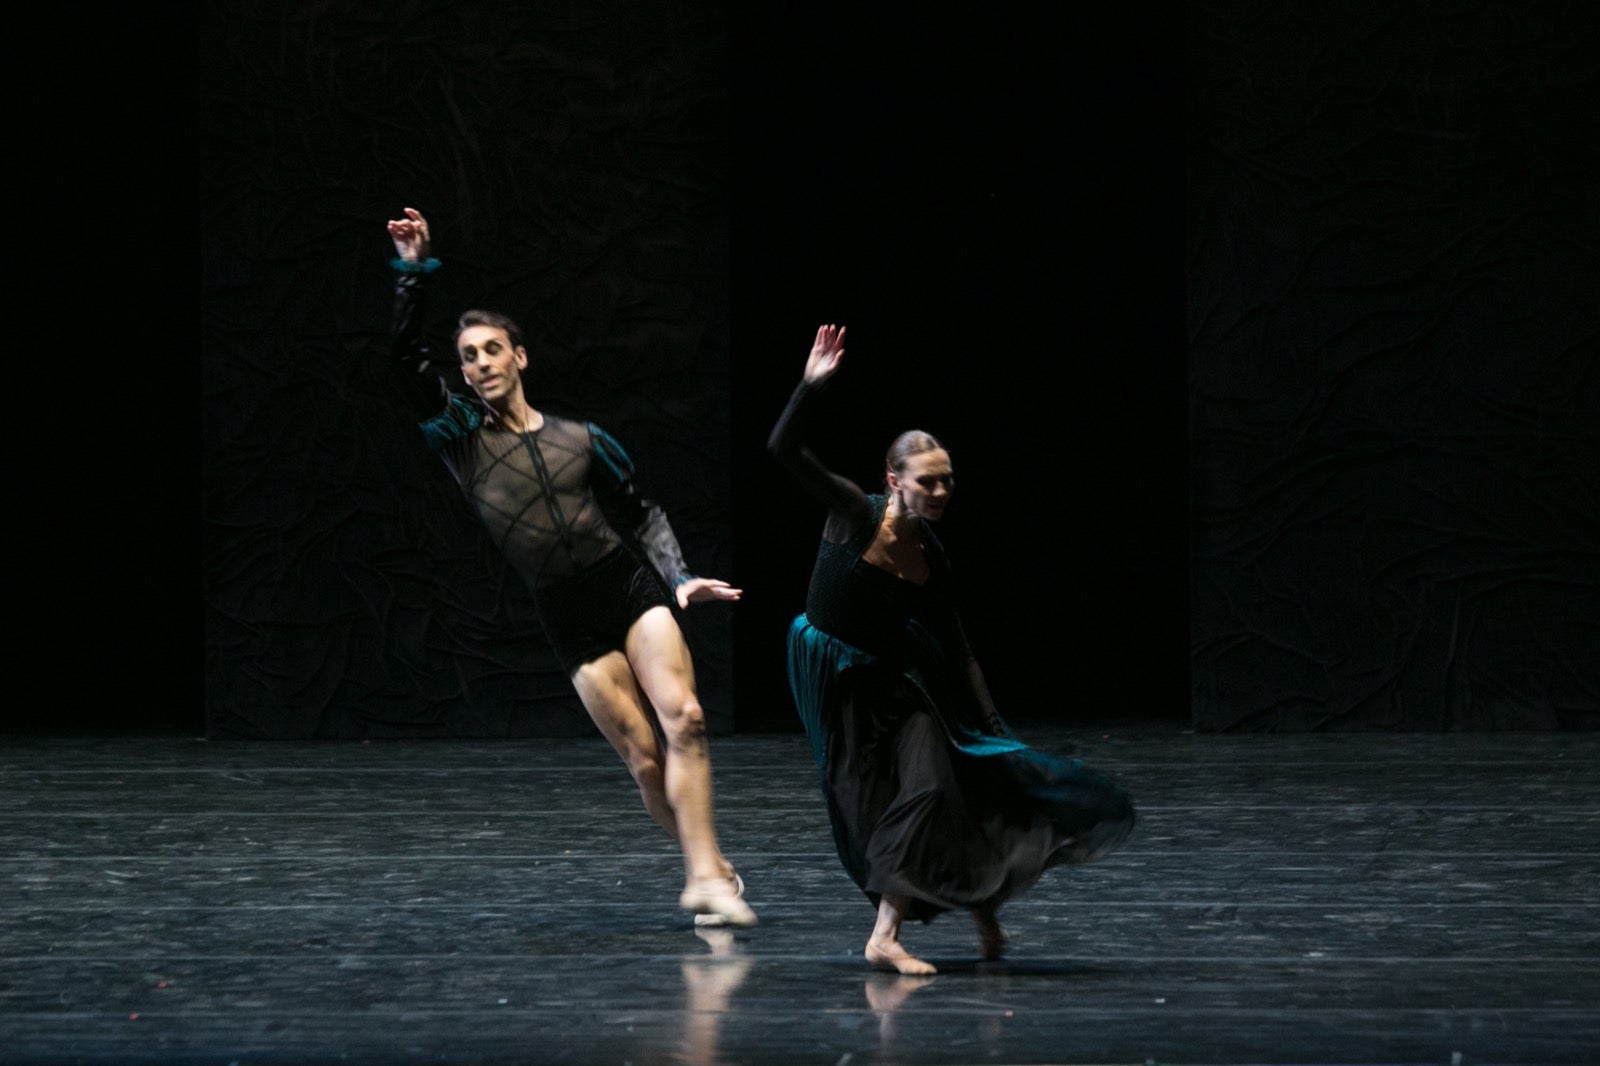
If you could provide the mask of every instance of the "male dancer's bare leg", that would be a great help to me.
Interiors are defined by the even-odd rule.
[[[647,812],[675,842],[679,842],[677,816],[667,796],[662,741],[648,712],[645,698],[623,653],[613,652],[583,665],[573,676],[573,683],[587,712],[605,738],[619,754],[638,787]]]
[[[696,694],[690,653],[677,623],[667,608],[657,607],[645,613],[632,625],[627,638],[627,657],[665,738],[664,781],[666,798],[676,815],[677,835],[686,861],[686,884],[679,903],[699,914],[715,915],[730,925],[754,926],[757,917],[741,899],[742,883],[721,851],[716,838],[709,744],[703,709]]]

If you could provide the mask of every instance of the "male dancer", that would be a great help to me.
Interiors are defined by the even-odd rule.
[[[451,392],[433,372],[421,339],[428,277],[441,265],[432,255],[428,223],[417,209],[404,208],[404,218],[388,221],[397,279],[391,337],[393,363],[413,387],[424,438],[448,467],[491,536],[532,590],[542,623],[588,714],[629,768],[648,812],[681,847],[687,872],[679,906],[696,914],[696,925],[753,926],[758,918],[743,899],[743,882],[719,849],[713,822],[712,782],[704,715],[696,693],[691,657],[671,605],[738,600],[742,592],[725,581],[691,575],[663,512],[635,494],[631,461],[618,443],[597,426],[544,413],[529,404],[521,379],[530,359],[516,323],[500,313],[470,309],[459,316],[454,342],[462,375],[477,398]]]

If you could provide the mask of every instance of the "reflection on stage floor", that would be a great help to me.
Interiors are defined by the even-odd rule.
[[[1196,736],[1175,725],[1023,729],[1038,747],[1077,755],[1123,780],[1139,805],[1140,823],[1128,845],[1101,863],[1056,870],[1001,914],[1013,939],[1006,960],[978,962],[973,924],[957,913],[905,929],[907,945],[940,968],[927,979],[874,972],[860,955],[873,912],[839,868],[804,738],[769,734],[713,738],[720,833],[762,921],[752,930],[697,928],[675,905],[682,869],[675,849],[645,815],[623,767],[603,741],[209,742],[186,736],[13,737],[0,743],[0,868],[4,869],[0,1060],[6,1063],[375,1063],[890,1064],[1573,1064],[1600,1061],[1600,737],[1595,734]]]

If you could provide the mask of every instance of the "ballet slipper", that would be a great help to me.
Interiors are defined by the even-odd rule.
[[[720,927],[730,924],[725,915],[717,911],[695,913],[694,924],[698,927]],[[745,885],[740,875],[735,871],[731,876],[734,887],[734,896],[742,900],[745,890]]]
[[[877,969],[912,976],[937,974],[937,970],[933,965],[911,955],[896,941],[869,940],[864,951],[864,955],[868,962]]]
[[[757,916],[742,898],[744,885],[741,878],[735,873],[731,879],[707,879],[691,883],[681,893],[679,902],[682,908],[695,913],[697,925],[748,927],[757,925]]]

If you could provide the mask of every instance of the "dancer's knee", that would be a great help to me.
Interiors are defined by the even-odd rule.
[[[675,749],[705,745],[707,730],[703,708],[697,699],[688,696],[671,707],[658,713],[669,746]]]

